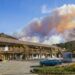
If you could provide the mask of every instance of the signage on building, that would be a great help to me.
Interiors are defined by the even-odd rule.
[[[5,46],[5,47],[4,51],[8,51],[8,46]]]

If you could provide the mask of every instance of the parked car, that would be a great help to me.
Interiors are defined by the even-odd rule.
[[[52,59],[54,60],[45,59],[47,60],[44,60],[40,61],[40,65],[43,66],[53,66],[57,65],[62,64],[62,60]]]

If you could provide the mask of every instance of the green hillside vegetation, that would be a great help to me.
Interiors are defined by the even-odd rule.
[[[62,47],[60,48],[65,48],[67,52],[68,51],[74,53],[75,53],[75,41],[71,41],[69,42],[57,44],[57,46]]]

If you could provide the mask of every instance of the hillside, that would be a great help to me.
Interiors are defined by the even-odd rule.
[[[14,37],[3,33],[0,33],[0,37],[9,38],[14,39],[18,39]]]
[[[71,41],[69,42],[57,44],[57,46],[64,48],[68,49],[66,50],[68,51],[75,52],[75,41]]]

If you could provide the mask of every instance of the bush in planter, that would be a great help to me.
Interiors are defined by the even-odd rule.
[[[68,66],[67,66],[63,69],[69,72],[75,72],[75,65],[70,65]]]
[[[71,65],[62,66],[58,66],[48,67],[43,67],[35,68],[34,71],[35,73],[39,73],[43,74],[41,73],[46,74],[50,74],[48,73],[52,74],[50,73],[57,74],[65,74],[69,73],[67,74],[71,73],[75,73],[75,64],[71,64]]]

